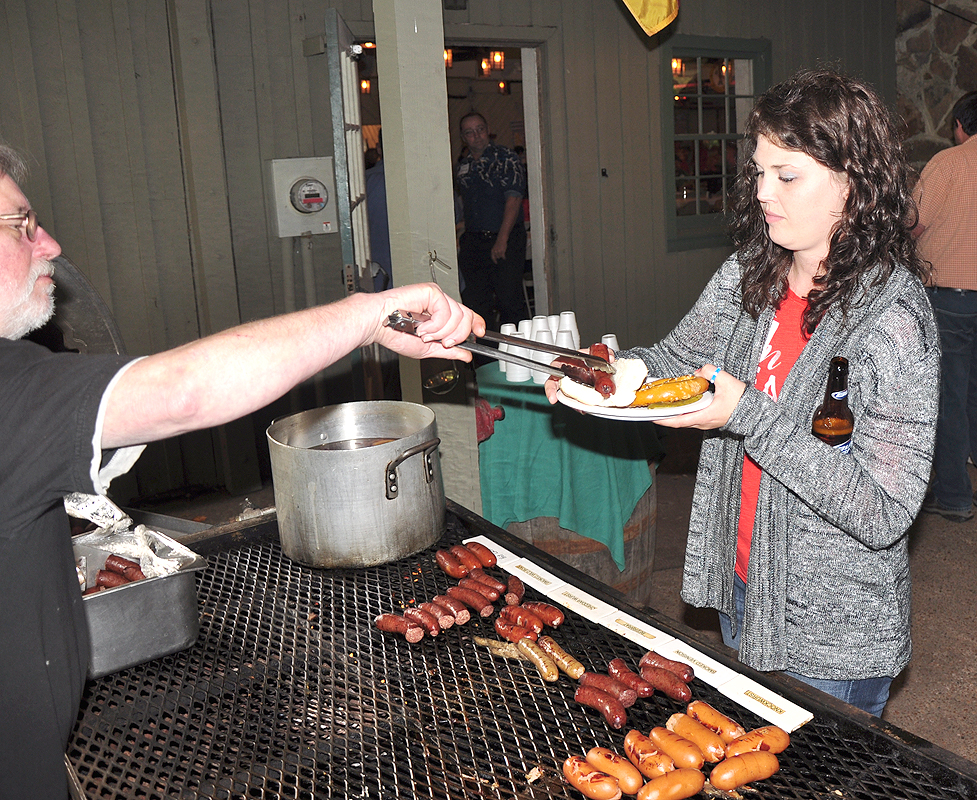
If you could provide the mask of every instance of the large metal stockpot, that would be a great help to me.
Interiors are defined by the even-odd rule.
[[[278,521],[283,553],[298,563],[315,567],[352,567],[371,566],[397,560],[431,546],[445,533],[445,503],[435,413],[423,405],[393,401],[363,401],[312,409],[273,422],[267,430]]]

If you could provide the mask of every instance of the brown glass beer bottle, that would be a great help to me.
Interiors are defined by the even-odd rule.
[[[849,367],[847,359],[837,356],[832,359],[823,403],[816,409],[812,422],[812,433],[826,443],[846,453],[851,449],[854,418],[848,404],[848,383]]]

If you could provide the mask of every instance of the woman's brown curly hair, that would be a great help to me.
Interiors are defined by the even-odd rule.
[[[918,255],[912,230],[919,219],[911,193],[910,174],[891,115],[874,90],[860,81],[831,70],[802,71],[759,96],[746,124],[746,153],[735,184],[730,228],[744,271],[741,285],[744,309],[756,318],[764,308],[779,306],[787,291],[787,277],[794,254],[771,241],[757,195],[757,169],[752,159],[759,136],[764,136],[780,147],[804,153],[825,167],[848,177],[849,193],[842,215],[832,233],[822,275],[816,277],[804,317],[804,331],[810,335],[829,308],[837,305],[843,314],[859,302],[866,286],[885,283],[899,263],[925,282],[931,269]]]

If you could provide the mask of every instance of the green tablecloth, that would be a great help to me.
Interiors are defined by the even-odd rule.
[[[495,433],[479,445],[479,463],[483,516],[500,527],[540,517],[557,517],[560,526],[606,545],[619,569],[625,569],[624,527],[641,497],[653,483],[648,461],[662,454],[653,423],[607,420],[585,415],[559,404],[550,406],[541,385],[532,382],[508,383],[495,362],[476,370],[479,394],[493,406],[503,406],[506,418],[495,423]]]

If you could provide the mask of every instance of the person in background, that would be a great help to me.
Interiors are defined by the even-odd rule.
[[[929,477],[938,408],[940,338],[923,285],[929,270],[916,251],[916,213],[897,130],[883,102],[868,85],[826,69],[801,72],[760,95],[747,121],[744,153],[734,192],[732,231],[736,251],[718,270],[686,317],[659,344],[616,354],[644,359],[652,376],[700,375],[714,385],[713,402],[703,409],[656,421],[665,426],[704,429],[686,551],[682,596],[691,606],[717,608],[724,640],[746,665],[762,671],[779,670],[877,716],[883,711],[892,679],[907,665],[911,654],[908,531],[920,507]],[[834,448],[812,435],[812,416],[823,398],[831,359],[840,355],[850,362],[849,404],[856,420],[849,451]],[[556,400],[556,383],[549,381],[546,394]]]
[[[921,506],[924,512],[938,514],[953,522],[964,522],[973,518],[973,489],[967,465],[968,457],[977,462],[977,134],[977,91],[971,91],[958,100],[952,111],[955,145],[934,155],[923,170],[915,191],[920,220],[917,230],[921,255],[933,265],[933,278],[927,289],[938,323],[942,353],[941,398],[931,490]]]
[[[20,186],[26,174],[25,162],[13,149],[0,144],[0,406],[3,410],[0,456],[0,583],[4,590],[4,611],[0,618],[0,793],[3,798],[67,798],[64,750],[78,713],[89,660],[89,641],[63,497],[71,492],[106,494],[110,481],[130,468],[147,442],[219,425],[263,407],[352,350],[376,341],[407,356],[470,359],[469,352],[451,347],[472,333],[484,333],[484,321],[431,285],[408,286],[381,294],[359,293],[332,304],[246,324],[145,358],[57,353],[21,338],[45,323],[53,314],[54,265],[61,248],[40,224]],[[415,338],[382,326],[385,318],[396,309],[430,314]]]
[[[460,120],[461,137],[469,152],[459,163],[456,170],[456,188],[462,199],[464,230],[460,238],[459,267],[465,286],[462,295],[463,302],[483,317],[495,330],[502,323],[517,323],[526,313],[522,284],[526,255],[526,231],[522,220],[523,198],[526,194],[526,172],[517,154],[506,147],[492,143],[487,122],[481,114],[472,111]]]

